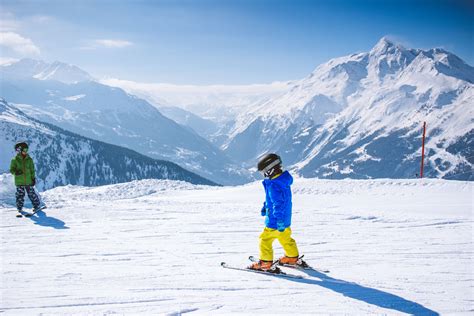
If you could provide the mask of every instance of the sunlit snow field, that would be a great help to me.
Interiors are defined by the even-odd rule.
[[[306,279],[287,279],[241,271],[222,269],[221,260],[235,266],[247,266],[249,255],[258,255],[258,237],[264,225],[260,210],[263,199],[263,188],[259,182],[237,187],[218,187],[195,186],[182,182],[149,180],[92,188],[67,186],[55,188],[42,194],[49,208],[31,218],[16,218],[13,203],[14,192],[9,177],[3,176],[0,189],[1,237],[1,279],[0,313],[21,315],[48,314],[162,314],[166,315],[195,314],[284,314],[293,315],[326,313],[369,314],[470,314],[474,311],[473,206],[473,184],[469,182],[438,180],[328,180],[296,179],[293,188],[293,231],[301,252],[310,265],[331,270],[327,274],[286,270],[293,273],[304,275]],[[275,255],[282,255],[282,248],[275,242]]]

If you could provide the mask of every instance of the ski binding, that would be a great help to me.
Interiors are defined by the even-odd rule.
[[[291,268],[298,270],[304,271],[305,270],[310,270],[322,273],[330,273],[330,271],[326,269],[315,268],[310,266],[309,266],[305,261],[303,266],[297,265],[281,264],[277,262],[277,263],[279,266]],[[259,260],[253,256],[251,256],[250,255],[249,260],[253,262],[257,262]],[[301,259],[305,256],[304,255],[299,258],[300,259]]]
[[[256,270],[247,268],[245,268],[230,266],[225,262],[221,262],[221,265],[223,268],[236,270],[249,272],[261,274],[268,275],[285,278],[298,279],[304,279],[304,277],[299,275],[289,274],[281,271],[277,273],[276,272],[272,272],[260,270]]]

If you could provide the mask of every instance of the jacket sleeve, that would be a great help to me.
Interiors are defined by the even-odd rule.
[[[35,179],[36,178],[35,173],[35,167],[33,159],[31,159],[31,175],[32,179]]]
[[[269,192],[270,198],[272,202],[273,206],[272,213],[273,211],[273,216],[278,220],[283,220],[284,218],[284,194],[282,190],[276,186],[271,186]]]
[[[17,169],[16,166],[16,161],[14,157],[11,161],[10,165],[10,169],[9,169],[11,174],[15,175]]]

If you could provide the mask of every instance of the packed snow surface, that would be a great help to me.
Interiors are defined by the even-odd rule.
[[[304,275],[304,279],[287,279],[248,272],[223,269],[219,264],[224,261],[233,266],[246,267],[249,255],[258,255],[258,237],[264,225],[260,212],[264,190],[258,182],[236,187],[218,187],[197,186],[175,181],[146,180],[94,188],[70,186],[56,188],[42,193],[48,208],[31,218],[16,218],[14,207],[10,205],[15,191],[5,175],[1,180],[1,270],[0,313],[22,315],[45,314],[153,314],[178,315],[186,313],[199,314],[282,314],[293,315],[330,313],[335,314],[378,314],[401,315],[471,314],[474,309],[473,252],[473,183],[442,180],[330,180],[296,179],[293,188],[293,232],[301,253],[310,265],[331,270],[326,273],[292,271],[286,268],[287,272]],[[282,247],[275,241],[275,256],[282,255]]]

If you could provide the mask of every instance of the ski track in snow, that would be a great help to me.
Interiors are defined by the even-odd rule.
[[[1,206],[1,284],[0,313],[7,315],[62,314],[162,314],[166,315],[197,314],[315,314],[319,313],[346,314],[432,315],[441,314],[469,314],[474,309],[473,252],[473,183],[439,180],[325,180],[295,179],[293,203],[294,212],[292,228],[301,252],[311,265],[331,270],[328,274],[287,270],[292,273],[305,275],[306,279],[288,279],[224,269],[219,265],[222,260],[234,266],[247,266],[249,255],[258,255],[258,237],[264,226],[260,211],[264,191],[259,182],[243,186],[218,188],[191,185],[180,182],[152,180],[135,181],[131,183],[91,188],[69,186],[56,188],[42,193],[49,208],[31,218],[15,218],[14,207]],[[275,242],[275,257],[282,254],[282,248]]]

